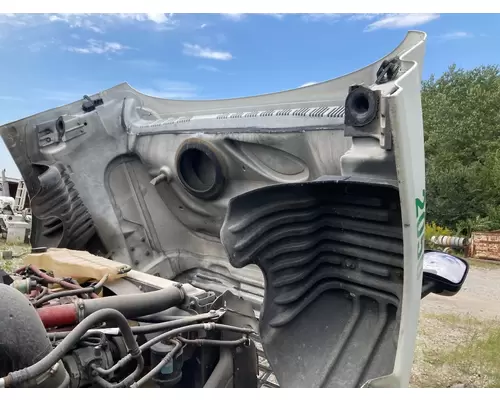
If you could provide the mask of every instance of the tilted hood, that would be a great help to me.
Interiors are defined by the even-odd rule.
[[[177,101],[144,96],[125,83],[78,101],[0,127],[0,132],[25,181],[30,194],[33,216],[32,245],[84,249],[111,257],[146,272],[220,292],[228,289],[251,302],[260,317],[260,334],[265,353],[282,387],[395,387],[408,385],[415,343],[419,313],[425,212],[425,181],[423,132],[420,87],[426,35],[410,31],[402,43],[383,59],[344,77],[293,90],[246,98],[206,101]]]

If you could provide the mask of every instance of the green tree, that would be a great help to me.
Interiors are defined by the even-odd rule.
[[[483,66],[468,70],[458,69],[453,65],[438,79],[433,76],[422,84],[422,101],[424,124],[428,205],[427,214],[428,221],[435,221],[438,225],[456,228],[471,225],[471,221],[480,220],[482,226],[486,225],[492,229],[500,229],[500,69],[496,66]],[[469,225],[464,225],[464,221],[469,221]]]

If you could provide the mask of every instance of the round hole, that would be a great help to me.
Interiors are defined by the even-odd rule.
[[[353,105],[355,109],[358,113],[366,113],[369,109],[369,101],[367,97],[363,94],[359,94],[354,100]]]
[[[178,151],[176,160],[178,177],[185,189],[192,195],[199,198],[207,200],[212,199],[219,196],[224,189],[225,179],[221,162],[217,156],[216,151],[212,146],[204,142],[197,140],[189,140],[184,143]]]
[[[205,191],[215,184],[216,174],[216,168],[215,164],[203,151],[196,149],[189,149],[182,154],[180,162],[180,173],[184,179],[187,185],[196,191]]]
[[[61,117],[59,117],[56,122],[56,129],[59,134],[62,135],[65,133],[65,126],[64,119]]]

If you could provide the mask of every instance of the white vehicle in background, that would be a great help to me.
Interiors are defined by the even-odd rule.
[[[424,253],[425,201],[424,143],[420,89],[426,34],[412,31],[392,53],[367,67],[337,79],[289,91],[236,99],[207,101],[176,101],[145,96],[125,83],[78,101],[0,127],[0,132],[24,179],[30,195],[33,215],[32,247],[62,248],[87,251],[133,268],[124,279],[103,283],[105,299],[77,299],[72,303],[45,305],[33,300],[50,339],[59,344],[55,351],[47,350],[42,361],[25,359],[16,371],[0,369],[0,386],[142,386],[146,381],[160,387],[265,387],[271,372],[282,387],[405,387],[409,383],[416,338],[421,296],[431,293],[456,294],[467,274],[467,263],[438,253]],[[196,332],[190,337],[171,335],[176,344],[165,342],[164,361],[147,356],[128,372],[119,368],[131,357],[108,354],[106,360],[85,361],[67,343],[98,332],[107,343],[121,331],[134,351],[133,334],[151,332],[164,314],[189,326],[193,314],[205,315],[211,308],[213,321],[255,331],[251,341],[230,348],[227,336]],[[140,325],[99,330],[96,324],[105,322],[103,304]],[[185,293],[175,301],[160,303],[162,291],[173,283]],[[7,337],[17,326],[0,320],[0,335]],[[57,313],[69,308],[72,313],[64,323],[68,333],[55,332],[64,324]],[[216,350],[200,356],[196,344],[203,349],[208,337]],[[36,380],[57,362],[59,372]],[[254,345],[271,366],[260,365]],[[154,372],[144,375],[140,363],[148,365]],[[38,273],[32,269],[20,277],[26,279]],[[183,358],[179,360],[179,343],[184,343]],[[156,300],[141,301],[141,296],[157,296]],[[198,329],[211,331],[214,326],[208,324]],[[64,373],[83,378],[69,380]],[[428,257],[431,268],[423,268]]]

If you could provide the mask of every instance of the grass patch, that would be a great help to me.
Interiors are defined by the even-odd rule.
[[[15,256],[27,254],[31,251],[31,246],[26,244],[14,245],[7,245],[3,239],[0,239],[0,252],[7,251],[12,251],[13,255]],[[24,265],[23,257],[16,257],[9,260],[4,260],[0,258],[0,268],[8,272],[12,272],[18,268]]]
[[[441,315],[422,315],[411,386],[418,387],[500,387],[500,321],[494,320],[482,320],[469,316],[461,316],[450,314]]]

